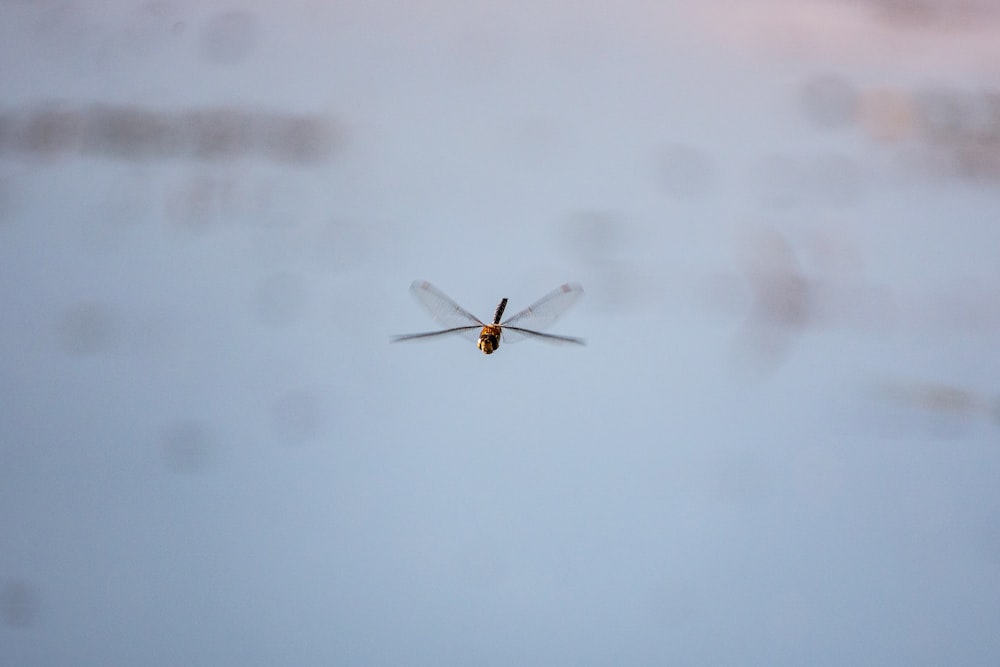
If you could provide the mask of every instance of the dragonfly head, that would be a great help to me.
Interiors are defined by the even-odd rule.
[[[484,354],[490,354],[498,349],[500,342],[500,334],[499,327],[494,327],[488,326],[483,328],[479,338],[477,346]]]

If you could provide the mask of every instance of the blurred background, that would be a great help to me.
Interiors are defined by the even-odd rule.
[[[1000,6],[990,0],[737,0],[637,2],[253,2],[13,0],[0,5],[0,663],[7,665],[165,665],[1000,664],[1000,285]],[[507,296],[513,313],[563,282],[580,282],[588,294],[552,331],[587,338],[584,349],[523,342],[487,357],[462,338],[390,346],[389,336],[435,328],[407,291],[413,279],[428,279],[482,318]]]

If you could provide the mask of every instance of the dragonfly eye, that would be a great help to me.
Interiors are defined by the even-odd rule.
[[[490,334],[484,334],[479,337],[478,348],[486,354],[490,354],[498,348],[499,344],[499,340],[497,336]]]

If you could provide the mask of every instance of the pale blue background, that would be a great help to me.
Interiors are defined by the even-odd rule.
[[[0,665],[1000,665],[1000,167],[995,146],[1000,16],[989,3],[760,2],[522,2],[7,2],[0,6],[0,610]],[[84,123],[52,145],[34,122],[53,109],[80,120],[100,105],[149,111],[175,131],[188,111],[229,108],[239,117],[312,118],[329,141],[314,160],[278,159],[247,138],[232,158],[203,159],[189,149],[132,155]],[[520,342],[486,358],[463,338],[390,346],[389,336],[434,328],[406,291],[415,278],[428,279],[482,318],[506,295],[512,313],[564,281],[582,282],[588,294],[552,331],[588,338],[585,349]]]

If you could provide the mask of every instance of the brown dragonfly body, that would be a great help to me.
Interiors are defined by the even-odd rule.
[[[485,354],[491,354],[499,348],[501,341],[512,342],[528,337],[558,343],[585,344],[580,338],[544,333],[539,330],[550,325],[582,296],[582,289],[577,285],[565,284],[543,297],[527,308],[500,322],[509,299],[503,298],[497,307],[492,323],[484,323],[426,281],[415,281],[411,286],[411,293],[445,329],[431,332],[398,336],[394,337],[393,342],[426,339],[451,334],[457,334],[477,338],[477,347]],[[523,327],[530,324],[532,328]]]

